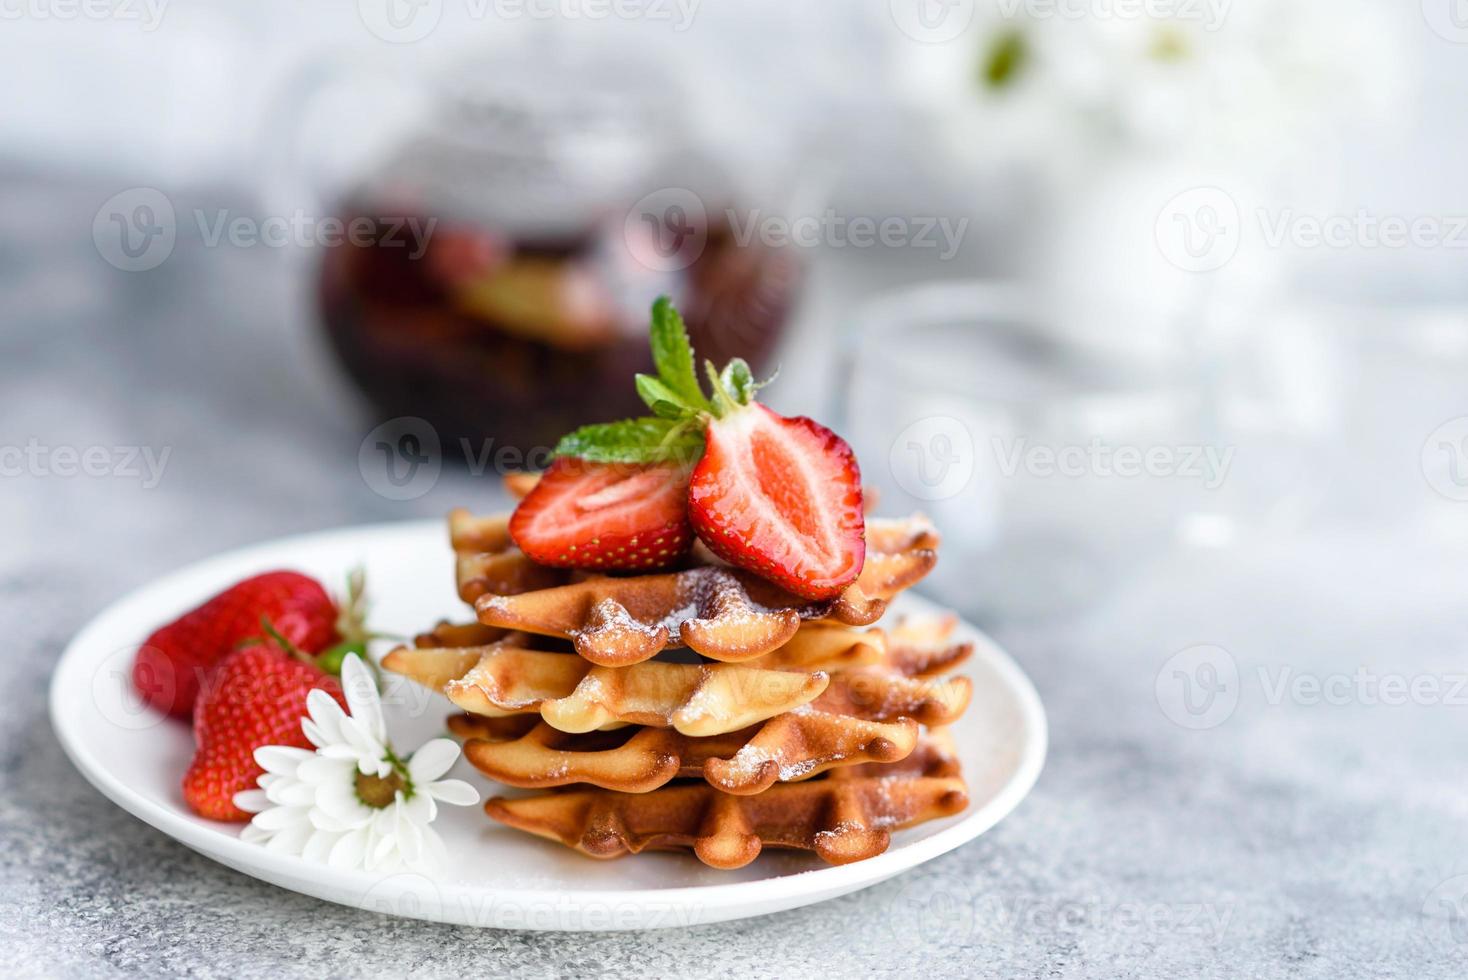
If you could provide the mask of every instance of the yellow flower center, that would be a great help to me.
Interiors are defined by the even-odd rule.
[[[385,777],[357,772],[355,786],[358,797],[367,806],[380,809],[389,806],[394,800],[398,791],[405,788],[407,781],[395,770]]]

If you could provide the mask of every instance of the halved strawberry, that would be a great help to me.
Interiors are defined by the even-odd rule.
[[[511,537],[527,556],[544,565],[603,570],[648,570],[673,564],[688,548],[694,539],[687,512],[688,467],[674,463],[642,464],[599,463],[568,457],[557,458],[515,510],[508,529]]]
[[[749,570],[804,598],[825,599],[837,595],[859,575],[865,558],[864,521],[859,468],[850,446],[831,430],[805,417],[784,418],[736,391],[716,392],[716,415],[706,423],[706,451],[693,472],[689,488],[689,517],[699,538],[724,560]]]

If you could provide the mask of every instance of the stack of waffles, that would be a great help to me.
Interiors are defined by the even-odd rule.
[[[859,578],[832,601],[802,600],[697,548],[678,571],[617,577],[538,566],[516,548],[508,532],[508,515],[483,517],[456,510],[449,519],[460,596],[475,609],[477,623],[440,625],[385,657],[384,667],[444,694],[460,712],[448,721],[473,766],[498,783],[535,793],[489,799],[485,811],[495,820],[603,859],[651,849],[686,848],[715,868],[740,868],[767,847],[806,849],[837,865],[884,852],[891,831],[960,812],[968,803],[948,729],[970,703],[970,681],[948,673],[971,653],[971,645],[952,642],[953,618],[903,619],[877,626],[895,595],[920,580],[936,563],[938,538],[926,519],[868,520],[866,561]]]

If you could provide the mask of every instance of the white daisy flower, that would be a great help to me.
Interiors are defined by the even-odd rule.
[[[301,728],[316,750],[271,745],[257,749],[254,757],[264,770],[256,788],[235,795],[236,806],[255,815],[240,837],[276,852],[300,855],[340,869],[362,868],[386,872],[442,866],[446,858],[445,846],[430,825],[437,815],[437,803],[471,806],[479,801],[479,792],[462,780],[441,778],[458,758],[460,747],[448,738],[431,739],[405,760],[391,749],[373,675],[355,653],[343,660],[341,679],[350,714],[323,690],[310,691]]]

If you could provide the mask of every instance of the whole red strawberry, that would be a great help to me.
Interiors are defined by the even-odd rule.
[[[306,575],[290,571],[272,571],[244,580],[153,633],[138,651],[133,668],[133,685],[147,703],[171,715],[187,718],[192,710],[202,681],[214,665],[245,641],[263,636],[262,619],[268,620],[284,638],[299,649],[315,654],[338,642],[339,608],[321,584]]]
[[[200,691],[194,711],[195,755],[182,782],[184,798],[195,814],[216,820],[247,821],[251,817],[232,802],[238,792],[254,788],[263,770],[253,758],[254,750],[267,744],[312,748],[301,727],[309,691],[324,689],[346,708],[345,699],[338,679],[325,673],[302,654],[271,640],[244,646],[225,656],[217,665]]]

